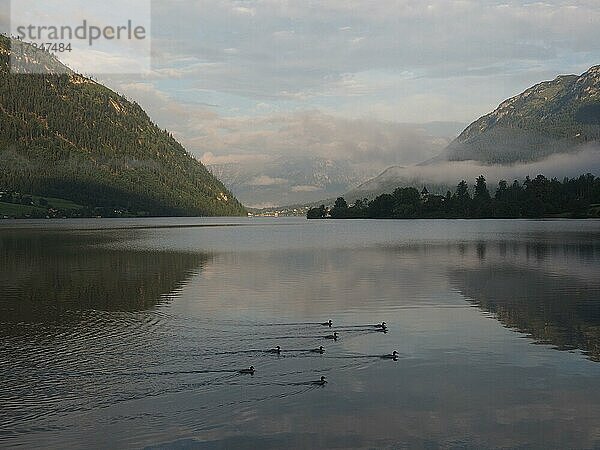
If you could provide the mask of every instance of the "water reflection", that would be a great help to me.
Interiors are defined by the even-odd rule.
[[[458,267],[449,267],[448,274],[451,284],[476,306],[490,313],[505,326],[526,334],[540,344],[550,344],[559,350],[582,350],[591,360],[600,361],[600,282],[597,277],[597,266],[589,264],[600,256],[600,245],[593,243],[563,244],[502,242],[495,245],[478,244],[475,251],[480,264],[474,264],[467,259]],[[485,260],[486,249],[490,249],[491,257]]]
[[[164,331],[156,317],[147,315],[147,311],[169,300],[192,275],[201,271],[208,260],[208,255],[194,253],[141,251],[123,245],[132,236],[126,233],[96,234],[32,231],[11,231],[0,234],[0,350],[0,404],[0,447],[4,438],[15,438],[33,433],[63,428],[60,417],[115,404],[126,399],[132,399],[153,391],[148,384],[140,385],[135,371],[161,366],[154,353],[161,351],[160,340],[152,347],[153,336]]]
[[[11,231],[0,234],[0,290],[3,294],[0,300],[0,322],[4,331],[7,324],[58,321],[72,316],[68,312],[92,310],[113,311],[141,311],[155,306],[171,293],[179,288],[190,275],[202,269],[208,258],[206,254],[175,252],[153,252],[134,249],[119,245],[132,237],[126,233],[97,234],[26,232]]]
[[[0,287],[5,294],[0,300],[0,446],[139,448],[317,448],[321,447],[396,448],[560,448],[597,446],[600,411],[600,365],[576,353],[558,352],[520,337],[516,330],[561,349],[582,349],[590,359],[598,360],[600,242],[591,222],[564,222],[560,229],[542,222],[357,221],[279,224],[272,220],[264,226],[170,228],[99,231],[70,230],[4,231],[0,234]],[[389,333],[374,332],[364,325],[387,321]],[[254,376],[238,374],[237,370],[252,365],[258,368]],[[313,387],[309,381],[328,376],[327,387]],[[399,351],[399,361],[382,360],[379,355]],[[323,338],[334,330],[342,336],[337,342]],[[322,355],[309,352],[321,344],[327,349]],[[322,327],[320,323],[331,318],[335,327]],[[281,355],[266,351],[280,344]]]

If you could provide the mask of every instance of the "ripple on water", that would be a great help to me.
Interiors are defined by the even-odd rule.
[[[45,430],[60,428],[61,417],[112,407],[120,403],[188,392],[222,393],[235,386],[262,388],[275,387],[279,392],[207,405],[203,409],[231,407],[264,400],[298,395],[315,387],[305,380],[309,374],[326,374],[336,370],[359,370],[374,362],[374,356],[356,354],[316,355],[309,351],[323,341],[326,329],[315,322],[269,324],[254,322],[221,321],[219,329],[207,326],[211,321],[170,315],[160,311],[134,313],[88,310],[77,315],[77,323],[66,326],[60,324],[46,325],[43,330],[43,339],[39,337],[40,327],[23,324],[23,330],[15,338],[6,340],[0,348],[3,363],[0,372],[10,390],[0,389],[0,401],[3,405],[0,420],[4,429],[14,429],[18,433],[30,433],[43,422]],[[238,369],[250,364],[261,365],[260,374],[248,380],[237,373]],[[286,349],[282,355],[269,354],[270,341],[285,341]],[[367,334],[374,331],[357,328],[344,330],[346,339]],[[317,368],[308,369],[301,361],[306,358],[319,363]],[[34,343],[30,338],[34,333],[38,337]]]
[[[454,242],[405,245],[397,242],[407,233],[400,224],[380,222],[372,227],[385,227],[385,245],[378,247],[340,242],[339,236],[315,237],[323,248],[279,245],[272,251],[230,251],[207,256],[138,252],[134,241],[124,255],[117,244],[107,253],[80,256],[67,249],[68,270],[50,275],[73,284],[72,276],[87,278],[86,270],[70,271],[83,265],[98,266],[88,274],[110,273],[116,260],[125,273],[117,289],[104,277],[106,287],[97,303],[86,279],[75,289],[61,291],[65,296],[86,293],[85,303],[56,294],[55,303],[23,313],[19,301],[10,303],[12,321],[0,316],[0,374],[0,445],[82,447],[88,436],[100,433],[118,447],[139,447],[152,442],[172,442],[184,436],[213,436],[216,442],[225,435],[249,429],[267,434],[276,426],[289,426],[294,432],[306,424],[333,430],[350,424],[366,435],[388,418],[405,427],[427,436],[441,432],[432,426],[458,427],[454,435],[475,435],[492,426],[498,404],[505,411],[523,411],[532,404],[559,416],[577,416],[578,425],[591,431],[598,398],[591,386],[599,366],[578,354],[559,353],[543,346],[528,345],[534,340],[562,348],[583,348],[595,355],[598,285],[594,271],[598,266],[598,244],[591,242],[593,252],[537,252],[532,260],[526,245],[516,242],[504,255],[495,235],[486,249],[461,230],[461,244]],[[155,235],[146,229],[149,237],[170,246],[169,234],[176,233],[176,246],[201,247],[209,238],[186,229]],[[48,290],[34,291],[24,284],[7,292],[17,300]],[[557,422],[547,415],[538,428],[551,435]],[[36,268],[63,261],[52,250]],[[385,319],[391,328],[387,334],[371,329],[372,324]],[[383,360],[378,352],[387,353],[400,350],[398,361]],[[326,374],[330,383],[324,388],[309,383]],[[254,376],[239,374],[238,370],[253,365],[258,369]],[[335,221],[317,225],[324,234],[335,228]],[[334,330],[341,334],[338,342],[323,339]],[[326,348],[324,355],[309,352],[321,344]],[[332,329],[319,324],[331,317],[335,321]],[[279,344],[283,351],[279,355],[266,352]],[[368,226],[355,239],[374,233]],[[522,423],[508,423],[514,432]],[[13,270],[14,279],[23,271]]]

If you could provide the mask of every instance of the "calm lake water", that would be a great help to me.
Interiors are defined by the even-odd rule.
[[[430,221],[308,221],[301,219],[147,219],[111,220],[0,222],[0,447],[113,448],[448,448],[600,448],[600,221]],[[252,365],[258,370],[253,376],[237,374],[237,370]],[[384,334],[370,325],[386,320],[390,330]],[[397,361],[379,358],[395,349],[400,353]],[[323,387],[309,383],[325,374],[329,383]],[[341,337],[336,343],[323,338],[336,329]],[[278,345],[283,349],[281,356],[264,352]],[[327,351],[322,355],[306,351],[322,345]],[[333,329],[318,324],[332,318]]]

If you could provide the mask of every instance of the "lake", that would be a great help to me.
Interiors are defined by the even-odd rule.
[[[300,218],[126,219],[0,222],[0,447],[201,449],[238,448],[600,448],[600,220],[512,220],[308,221]],[[256,369],[254,376],[237,373],[252,364]],[[389,326],[386,334],[372,326],[383,321]],[[398,360],[381,359],[396,349]],[[325,387],[310,383],[326,375]],[[323,345],[324,355],[308,351]],[[335,330],[340,340],[324,339]],[[280,345],[282,354],[266,352]],[[331,318],[334,327],[320,325]]]

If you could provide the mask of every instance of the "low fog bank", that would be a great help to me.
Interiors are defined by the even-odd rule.
[[[459,181],[464,179],[472,186],[475,182],[475,178],[483,174],[488,182],[488,188],[493,192],[499,180],[503,179],[511,182],[516,179],[521,181],[527,176],[533,177],[542,174],[549,178],[573,177],[586,173],[600,175],[600,143],[596,142],[582,146],[570,153],[555,154],[538,161],[519,164],[503,165],[486,165],[476,161],[440,162],[434,164],[423,166],[391,167],[377,177],[363,184],[347,193],[347,198],[353,200],[357,198],[368,197],[391,191],[400,186],[413,186],[419,188],[426,186],[430,192],[443,194],[448,189],[453,190]]]

